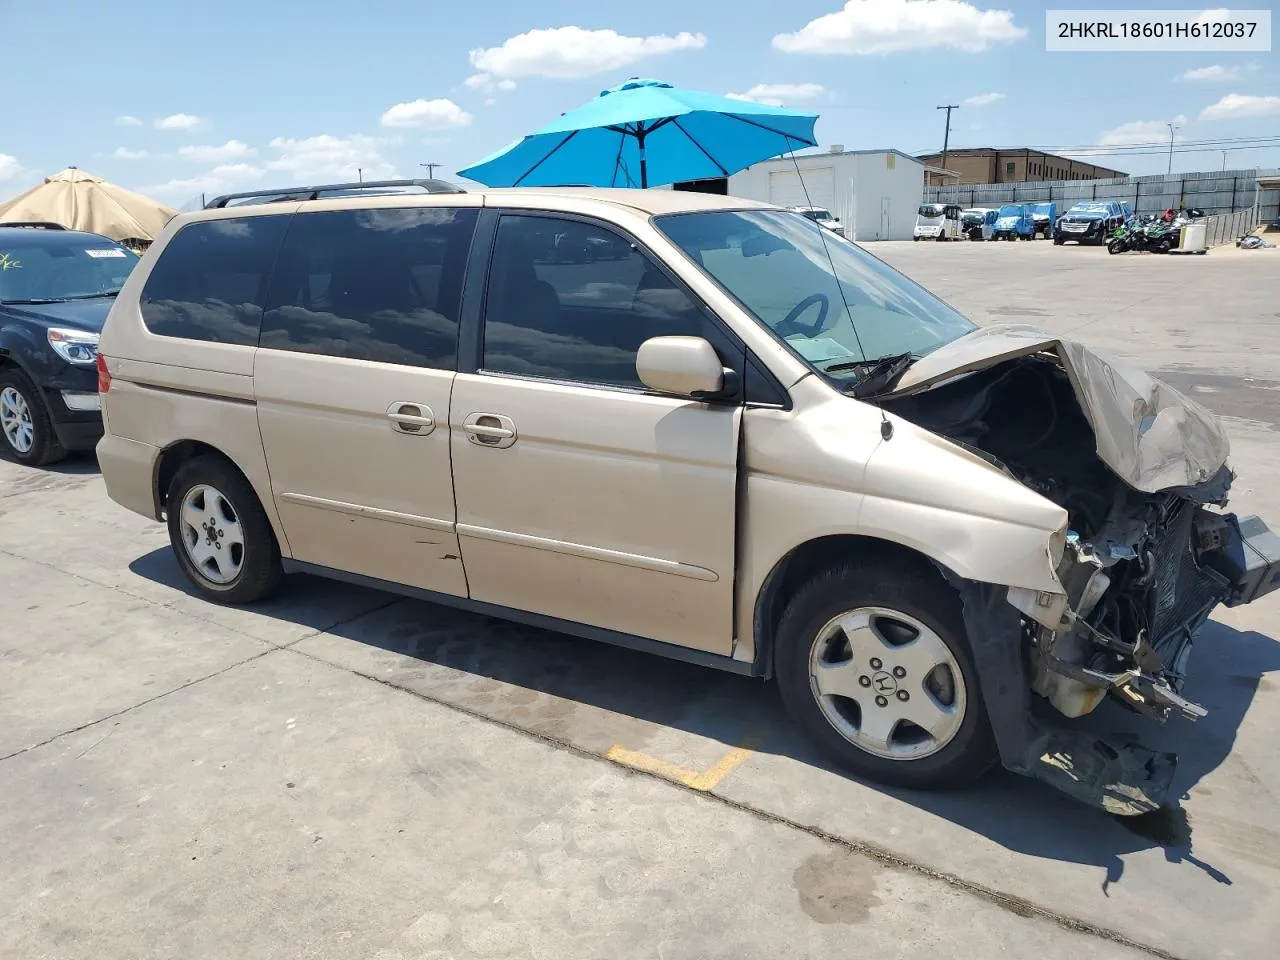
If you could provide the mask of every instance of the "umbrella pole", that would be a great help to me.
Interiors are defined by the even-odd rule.
[[[647,188],[647,164],[645,150],[645,138],[646,132],[641,124],[637,133],[641,187],[642,189]]]

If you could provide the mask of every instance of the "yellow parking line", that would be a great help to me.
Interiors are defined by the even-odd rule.
[[[606,757],[610,760],[669,779],[700,791],[711,791],[730,773],[744,762],[753,752],[750,745],[732,748],[706,771],[694,771],[643,753],[615,744],[606,752]]]
[[[686,785],[698,790],[709,791],[713,789],[730,773],[739,766],[752,754],[753,750],[743,747],[736,747],[730,750],[711,767],[697,776]]]

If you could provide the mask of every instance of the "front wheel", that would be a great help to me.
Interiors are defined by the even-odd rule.
[[[169,488],[166,504],[167,521],[172,547],[182,569],[197,591],[206,599],[223,604],[248,604],[276,593],[284,577],[279,549],[269,522],[253,488],[237,468],[221,457],[202,456],[186,461],[178,470]]]
[[[36,386],[21,370],[11,367],[0,370],[0,436],[6,449],[18,462],[28,466],[42,466],[64,459],[67,453],[59,441],[40,391]]]
[[[857,563],[834,568],[810,581],[791,599],[780,622],[775,653],[775,673],[783,700],[796,723],[829,759],[855,774],[889,784],[914,788],[945,788],[973,781],[993,765],[997,755],[965,633],[958,595],[939,577],[920,571]]]
[[[1108,254],[1118,254],[1124,252],[1125,248],[1125,244],[1123,240],[1117,239],[1112,239],[1107,245]]]

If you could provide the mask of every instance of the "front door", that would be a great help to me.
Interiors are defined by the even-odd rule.
[[[891,223],[890,214],[890,197],[882,197],[880,233],[878,239],[891,239],[890,227]]]
[[[300,212],[291,221],[271,286],[254,373],[258,415],[276,505],[294,559],[424,589],[465,596],[466,586],[457,542],[450,462],[448,416],[455,368],[461,285],[479,206],[437,207]]]
[[[642,341],[658,335],[705,335],[727,363],[741,369],[741,356],[726,335],[654,261],[625,238],[598,224],[546,216],[503,215],[498,222],[478,370],[459,374],[454,387],[450,423],[459,540],[473,599],[720,654],[731,652],[740,403],[702,403],[648,394],[636,375],[635,354]]]

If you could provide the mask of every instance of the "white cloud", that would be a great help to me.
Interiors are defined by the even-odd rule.
[[[971,96],[962,100],[961,104],[963,107],[976,108],[987,106],[1006,98],[1005,94],[997,92],[992,92]]]
[[[138,160],[147,159],[152,155],[144,149],[133,149],[122,146],[115,148],[111,156],[116,159],[125,160]]]
[[[25,169],[14,156],[7,154],[0,153],[0,181],[8,180],[20,176],[26,172]]]
[[[758,84],[743,93],[729,93],[725,95],[730,99],[734,99],[757,102],[773,106],[781,106],[815,99],[825,93],[825,87],[815,83],[784,84]]]
[[[480,91],[490,95],[498,91],[508,92],[515,89],[517,85],[515,81],[511,79],[495,80],[489,73],[477,73],[467,78],[463,84],[470,89]]]
[[[165,130],[192,130],[204,126],[206,121],[199,116],[183,113],[178,113],[155,119],[152,124],[158,129]]]
[[[386,110],[379,119],[382,126],[395,127],[417,127],[446,128],[468,126],[472,121],[472,116],[451,100],[440,98],[428,100],[420,99],[396,104]]]
[[[138,127],[143,125],[143,121],[131,115],[122,115],[115,118],[113,122],[115,126],[122,127]]]
[[[683,32],[673,35],[627,36],[610,29],[589,30],[578,26],[565,26],[556,28],[535,29],[509,38],[497,47],[471,50],[469,55],[472,66],[482,73],[506,79],[533,77],[560,79],[584,78],[608,71],[615,71],[649,57],[676,51],[703,48],[706,44],[705,35]]]
[[[791,53],[840,54],[878,54],[934,48],[953,48],[968,52],[982,52],[994,44],[1012,42],[1024,38],[1028,31],[1015,25],[1013,12],[1008,10],[983,10],[963,0],[848,0],[841,10],[816,18],[794,33],[777,34],[772,40],[774,48]]]
[[[178,156],[185,160],[198,163],[210,163],[215,164],[256,155],[256,149],[239,140],[231,139],[220,145],[192,145],[180,147],[177,152]]]
[[[1228,94],[1216,103],[1206,107],[1199,114],[1200,120],[1213,120],[1255,118],[1280,114],[1280,96],[1268,96]]]
[[[1187,118],[1181,114],[1169,120],[1141,121],[1128,122],[1102,132],[1097,139],[1100,146],[1121,146],[1169,143],[1169,123],[1180,126],[1186,123]],[[1175,135],[1175,141],[1184,139]]]
[[[261,167],[240,163],[217,166],[203,174],[188,178],[177,178],[164,182],[140,188],[142,193],[159,197],[186,198],[202,193],[211,195],[228,192],[260,179],[265,174]]]
[[[358,179],[362,170],[365,180],[388,179],[395,177],[395,169],[378,151],[383,141],[364,135],[343,137],[324,134],[307,138],[276,138],[269,144],[279,155],[265,164],[267,170],[283,174],[282,187],[310,183],[354,181]]]
[[[483,105],[487,107],[491,107],[497,104],[497,99],[491,97],[484,100]]]
[[[1242,79],[1245,67],[1228,67],[1220,65],[1211,65],[1203,67],[1190,69],[1181,74],[1179,78],[1184,81],[1214,82],[1235,81]]]

